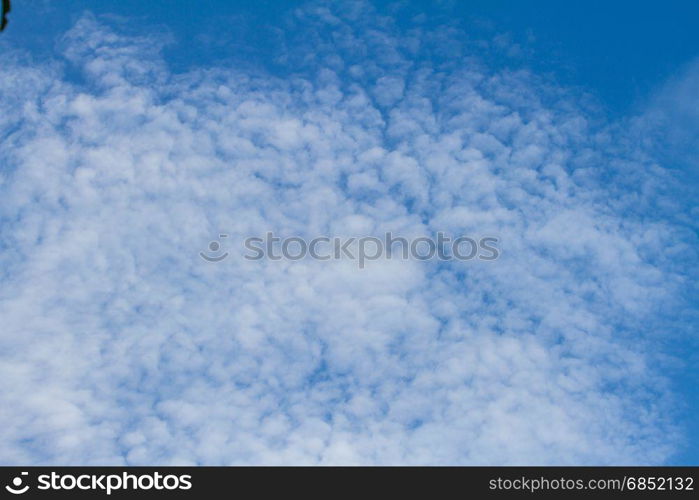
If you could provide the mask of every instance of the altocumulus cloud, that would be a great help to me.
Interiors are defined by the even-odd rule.
[[[661,463],[674,453],[680,433],[671,425],[673,402],[653,360],[662,309],[673,308],[686,284],[671,258],[687,249],[683,232],[652,207],[668,206],[664,172],[582,96],[525,71],[490,67],[484,54],[501,49],[467,39],[455,26],[399,28],[361,3],[342,13],[316,4],[294,11],[278,62],[293,69],[286,77],[222,65],[173,74],[160,56],[166,37],[125,35],[87,13],[61,38],[54,61],[34,64],[17,52],[0,70],[1,204],[0,461],[5,463],[236,464]],[[502,257],[495,263],[371,261],[362,272],[352,262],[252,262],[233,257],[218,265],[205,264],[197,255],[221,231],[233,242],[268,231],[299,236],[399,233],[494,234],[501,238]]]

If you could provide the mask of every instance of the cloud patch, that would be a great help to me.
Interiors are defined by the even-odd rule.
[[[648,242],[673,238],[676,228],[661,217],[643,217],[629,208],[637,198],[655,204],[661,187],[652,162],[630,148],[619,148],[619,134],[582,98],[526,71],[490,67],[455,30],[397,29],[389,18],[312,6],[296,11],[289,23],[304,23],[303,41],[290,36],[279,59],[295,69],[283,77],[221,65],[174,75],[159,54],[166,40],[128,36],[87,14],[63,38],[56,64],[34,65],[19,57],[0,71],[2,152],[1,204],[0,367],[0,462],[34,464],[560,464],[663,463],[677,448],[665,380],[654,370],[654,332],[661,309],[674,305],[684,277],[664,264],[663,249]],[[494,234],[502,241],[502,257],[494,263],[376,261],[359,271],[352,262],[249,262],[240,257],[240,240],[267,232],[301,236],[396,233]],[[227,233],[233,256],[216,266],[203,262],[197,254],[221,232]],[[626,174],[627,188],[611,202],[608,176]],[[81,82],[68,77],[68,70],[81,72]]]

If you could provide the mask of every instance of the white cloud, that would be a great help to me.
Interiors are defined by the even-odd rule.
[[[657,182],[645,157],[613,147],[615,130],[590,124],[585,107],[564,91],[528,73],[490,69],[469,55],[436,68],[425,55],[449,42],[467,55],[471,49],[455,37],[422,30],[402,34],[385,18],[310,8],[296,12],[315,48],[311,52],[299,41],[283,57],[305,61],[286,79],[220,67],[172,75],[158,54],[162,41],[122,36],[85,15],[64,38],[62,54],[86,76],[83,84],[71,82],[58,66],[35,66],[20,60],[0,71],[3,147],[0,258],[5,269],[0,290],[0,401],[0,461],[7,463],[201,463],[479,463],[661,463],[674,451],[677,437],[648,342],[658,309],[672,301],[682,279],[662,267],[662,248],[649,250],[644,235],[672,236],[674,229],[662,220],[646,221],[628,209],[629,199],[608,203],[610,188],[601,179],[612,161],[634,166],[633,184]],[[271,230],[284,235],[352,234],[358,230],[415,234],[443,230],[455,234],[494,234],[501,238],[502,258],[493,263],[370,262],[362,272],[352,262],[249,262],[241,258],[239,240]],[[227,233],[231,257],[218,265],[205,264],[197,255],[220,232]],[[317,34],[331,26],[334,42]]]

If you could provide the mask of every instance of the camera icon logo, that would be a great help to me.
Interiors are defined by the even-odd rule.
[[[21,472],[20,476],[14,477],[10,485],[6,485],[5,487],[7,491],[13,494],[18,495],[22,494],[28,491],[29,485],[22,487],[23,481],[23,476],[27,476],[29,472]]]
[[[223,260],[229,256],[228,252],[221,251],[221,246],[222,246],[220,241],[214,240],[209,243],[208,248],[212,255],[208,254],[204,252],[200,252],[200,257],[208,262],[219,262]],[[226,234],[219,234],[219,240],[220,240],[229,236]]]

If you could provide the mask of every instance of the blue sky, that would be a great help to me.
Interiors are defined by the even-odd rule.
[[[397,21],[404,22],[413,16],[423,14],[433,23],[453,18],[468,24],[468,31],[484,35],[502,33],[531,50],[525,62],[538,70],[553,73],[560,82],[589,89],[614,112],[628,112],[630,107],[641,105],[665,80],[695,58],[699,39],[694,23],[698,8],[693,1],[648,2],[610,2],[596,1],[573,5],[562,5],[558,2],[541,0],[532,4],[502,0],[464,2],[377,2],[376,7],[382,11],[397,13]],[[253,59],[256,64],[269,65],[272,55],[265,52],[274,45],[258,28],[281,23],[292,7],[303,5],[302,1],[241,1],[233,3],[205,0],[194,4],[177,0],[156,0],[149,2],[107,0],[100,2],[77,0],[68,9],[52,5],[49,15],[21,17],[21,13],[37,5],[48,7],[50,2],[25,2],[15,6],[14,30],[6,36],[39,53],[53,50],[52,42],[57,34],[68,29],[84,10],[127,17],[133,28],[160,25],[173,33],[178,43],[164,54],[178,68],[199,64],[210,64],[213,60],[234,56],[231,45],[218,45],[195,40],[205,32],[229,40],[232,32],[246,38],[249,50],[257,50],[268,58]],[[231,27],[230,18],[244,19],[248,23]]]
[[[3,270],[0,286],[0,462],[39,464],[299,464],[696,464],[699,438],[697,244],[699,34],[693,25],[699,10],[692,2],[594,2],[564,7],[554,2],[202,2],[154,1],[81,1],[63,7],[47,1],[14,2],[8,29],[0,37],[5,60],[0,72],[0,258]],[[457,233],[498,235],[502,243],[502,257],[490,265],[377,260],[361,271],[349,262],[249,262],[241,258],[238,240],[270,231],[299,236]],[[223,232],[232,257],[214,266],[197,254]]]

